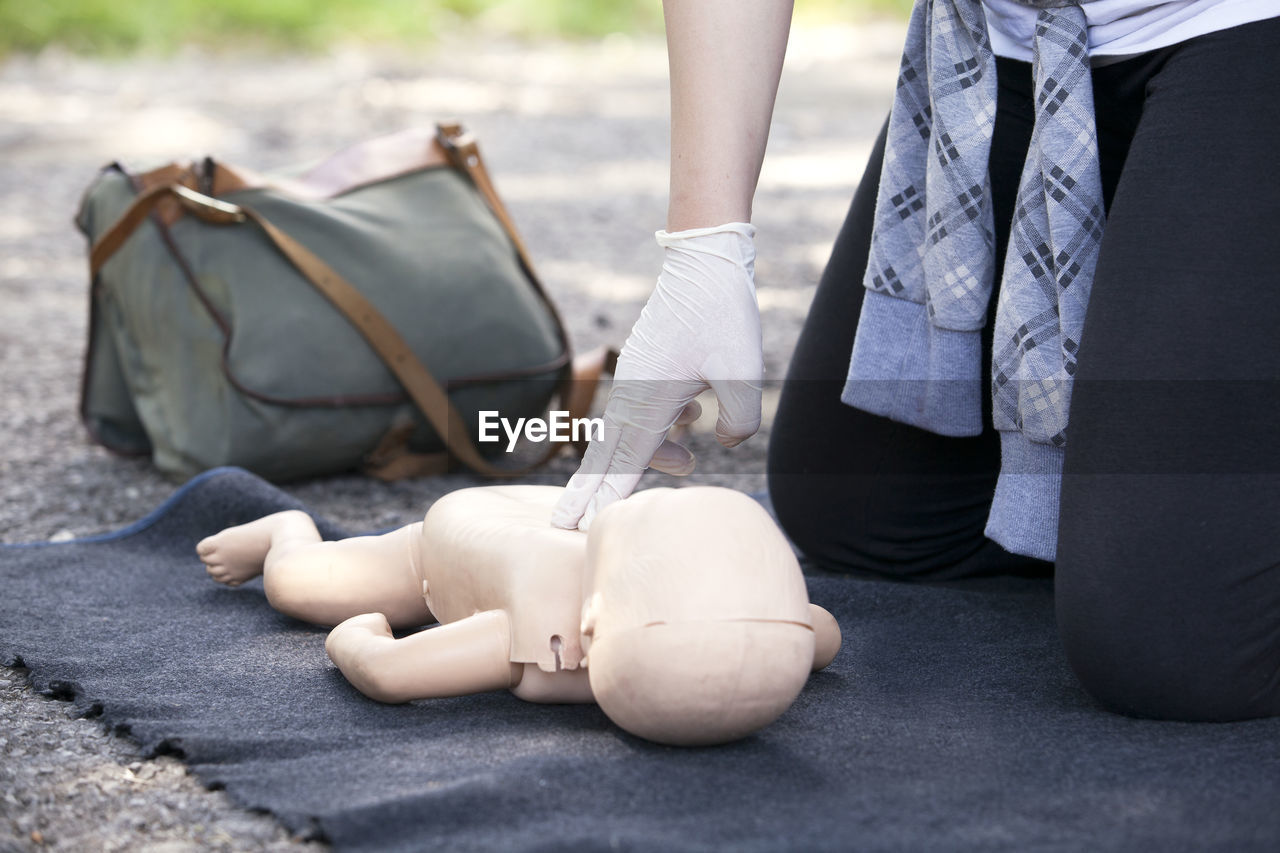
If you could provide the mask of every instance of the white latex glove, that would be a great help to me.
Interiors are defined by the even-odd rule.
[[[744,223],[732,223],[718,227],[656,233],[657,242],[665,249],[664,265],[656,286],[620,353],[604,418],[603,440],[592,442],[553,513],[553,526],[586,530],[597,513],[633,492],[646,466],[681,476],[692,472],[694,459],[688,450],[664,439],[672,425],[697,418],[696,397],[709,387],[716,395],[720,409],[715,434],[722,445],[732,448],[754,434],[760,426],[763,365],[760,321],[754,286],[754,226]]]

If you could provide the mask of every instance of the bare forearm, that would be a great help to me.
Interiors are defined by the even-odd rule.
[[[667,230],[672,231],[750,221],[752,200],[762,163],[787,40],[792,8],[792,0],[664,0],[671,83],[671,180]]]

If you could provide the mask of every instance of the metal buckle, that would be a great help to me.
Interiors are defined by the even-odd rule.
[[[437,126],[437,139],[440,145],[464,165],[468,167],[474,167],[478,162],[478,147],[474,135],[457,122],[440,122]]]
[[[174,185],[171,189],[183,207],[202,220],[218,224],[231,224],[244,222],[246,218],[243,209],[236,205],[218,200],[209,196],[199,193],[183,185]]]

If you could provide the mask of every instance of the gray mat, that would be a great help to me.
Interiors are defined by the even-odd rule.
[[[240,804],[276,813],[293,831],[309,830],[346,849],[532,850],[595,849],[713,850],[1066,849],[1280,849],[1280,719],[1225,725],[1162,723],[1121,718],[1098,709],[1073,681],[1055,637],[1049,585],[1036,580],[918,587],[826,575],[809,577],[811,598],[833,611],[845,631],[845,647],[831,668],[813,676],[797,704],[770,728],[736,745],[692,750],[659,747],[621,733],[596,708],[532,706],[504,693],[392,706],[375,704],[352,689],[325,658],[322,633],[271,611],[257,582],[234,591],[210,583],[192,552],[195,541],[219,528],[298,504],[285,494],[241,470],[221,469],[196,478],[148,518],[118,534],[63,544],[0,547],[0,660],[29,666],[35,685],[136,738],[151,751],[180,754],[206,783],[224,787]]]

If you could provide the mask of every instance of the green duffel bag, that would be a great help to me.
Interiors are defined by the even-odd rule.
[[[495,410],[508,419],[539,416],[557,391],[569,395],[572,359],[566,332],[485,172],[473,139],[457,124],[443,124],[434,132],[407,132],[355,146],[300,174],[269,178],[210,159],[133,174],[117,164],[105,168],[86,194],[76,222],[91,242],[91,315],[81,401],[82,418],[96,441],[122,454],[150,454],[160,470],[184,477],[215,466],[238,465],[275,481],[360,468],[385,478],[445,471],[452,462],[486,474],[518,473],[496,462],[504,443],[476,444],[479,411]]]

